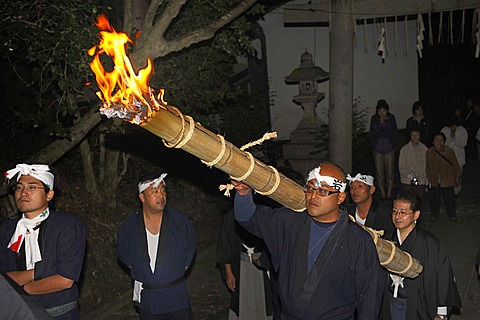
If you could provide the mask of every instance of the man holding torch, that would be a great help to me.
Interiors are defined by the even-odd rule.
[[[346,211],[340,207],[346,197],[346,181],[345,174],[339,166],[329,162],[323,162],[309,173],[305,190],[306,210],[300,213],[284,208],[275,209],[254,204],[250,187],[240,182],[231,182],[237,191],[234,210],[237,221],[249,231],[259,237],[263,238],[271,253],[273,266],[278,271],[279,281],[279,292],[282,308],[282,319],[300,319],[304,320],[317,319],[377,319],[384,286],[383,275],[375,246],[370,236],[358,225],[350,220]]]

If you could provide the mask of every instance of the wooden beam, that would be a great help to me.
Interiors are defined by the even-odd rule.
[[[353,4],[353,14],[356,20],[411,15],[422,13],[452,11],[466,9],[471,9],[480,8],[480,2],[477,0],[425,0],[421,1],[415,0],[356,0]],[[295,4],[285,5],[284,10],[284,24],[297,25],[326,25],[330,20],[330,8],[329,1],[324,1],[314,4]]]

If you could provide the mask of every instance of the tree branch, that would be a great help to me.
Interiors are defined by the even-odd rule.
[[[57,140],[51,143],[32,156],[25,160],[26,163],[35,163],[52,164],[58,160],[70,150],[79,144],[85,137],[102,119],[98,107],[93,108],[80,119],[77,124],[73,126],[71,131],[70,140],[67,139]],[[0,197],[5,196],[8,192],[7,186],[3,184],[0,188]]]
[[[152,0],[147,10],[143,26],[143,32],[147,33],[151,33],[150,32],[153,26],[154,19],[156,15],[158,8],[158,7],[162,5],[164,0]]]
[[[176,1],[171,1],[165,9],[165,10],[162,15],[162,19],[161,19],[153,26],[152,31],[154,33],[163,36],[165,32],[174,19],[177,17],[186,0],[178,0]]]
[[[132,57],[134,65],[144,65],[149,56],[152,60],[168,55],[169,53],[176,52],[189,47],[194,44],[210,39],[214,36],[216,32],[237,18],[247,10],[253,6],[258,0],[246,0],[217,20],[213,22],[208,26],[195,31],[188,35],[180,39],[171,41],[167,41],[163,38],[163,34],[158,34],[156,29],[161,27],[154,26],[151,31],[152,32],[142,34],[141,41],[138,42],[138,46]],[[171,16],[173,21],[175,16]]]

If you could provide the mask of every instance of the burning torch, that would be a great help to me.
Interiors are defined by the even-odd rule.
[[[101,15],[97,19],[96,24],[99,29],[100,42],[87,52],[93,57],[90,66],[96,77],[96,81],[100,90],[96,93],[103,103],[99,111],[109,118],[118,117],[138,125],[163,139],[164,145],[170,148],[180,148],[197,157],[207,166],[215,167],[228,174],[232,179],[241,181],[253,188],[256,192],[269,197],[286,207],[296,211],[303,211],[305,207],[305,198],[302,186],[278,172],[274,167],[269,166],[254,158],[252,154],[237,147],[227,141],[220,135],[216,135],[202,126],[191,117],[182,113],[178,108],[169,105],[163,100],[164,90],[160,89],[158,94],[147,84],[153,71],[153,63],[149,58],[146,67],[135,72],[126,53],[126,46],[133,41],[124,33],[116,32],[105,16]],[[374,230],[366,229],[371,235],[376,245],[381,264],[393,272],[414,278],[421,272],[422,266],[407,253],[400,250],[392,243],[381,239]],[[104,54],[113,59],[114,67],[112,71],[106,71],[99,58]]]

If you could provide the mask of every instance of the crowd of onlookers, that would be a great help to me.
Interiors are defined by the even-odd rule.
[[[414,102],[412,106],[412,116],[406,120],[406,133],[407,143],[401,147],[398,157],[398,167],[402,189],[413,189],[424,200],[427,190],[431,214],[431,221],[437,221],[439,214],[440,197],[443,196],[449,218],[453,221],[457,221],[455,200],[461,190],[463,169],[468,155],[478,158],[480,169],[480,104],[468,98],[464,107],[455,108],[445,119],[444,124],[432,123],[427,115],[420,101]],[[394,185],[398,130],[395,117],[390,111],[389,105],[383,98],[377,102],[375,114],[371,117],[370,130],[377,187],[380,192],[380,199],[391,199]],[[442,128],[438,132],[436,128]]]

